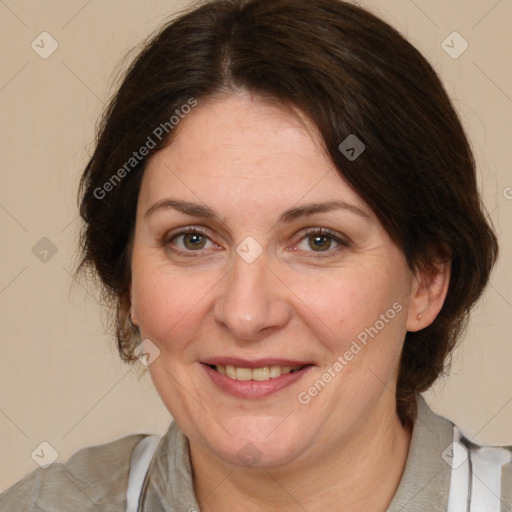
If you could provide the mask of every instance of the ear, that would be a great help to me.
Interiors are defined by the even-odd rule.
[[[435,260],[431,269],[422,271],[417,271],[414,275],[406,327],[408,331],[416,332],[427,327],[433,322],[443,306],[448,290],[451,272],[451,260],[448,258],[439,258]]]

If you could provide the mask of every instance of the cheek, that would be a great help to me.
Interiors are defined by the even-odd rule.
[[[396,335],[404,330],[403,314],[399,313],[405,309],[403,279],[395,272],[394,279],[389,277],[393,275],[383,269],[379,271],[353,267],[321,274],[315,280],[298,275],[290,276],[286,283],[297,297],[296,308],[301,311],[300,316],[304,319],[308,318],[311,328],[318,333],[320,339],[329,341],[330,346],[341,350],[361,333],[363,339],[365,331],[377,324],[377,330]]]
[[[136,312],[142,338],[148,338],[158,345],[161,351],[174,351],[182,349],[194,335],[202,318],[206,313],[208,298],[208,293],[213,291],[217,280],[205,273],[193,275],[170,272],[168,268],[161,266],[153,265],[148,261],[132,265],[132,299],[133,307]]]
[[[317,343],[322,344],[324,357],[322,361],[324,369],[330,370],[330,375],[324,374],[326,379],[332,379],[337,383],[329,388],[334,402],[341,401],[351,407],[361,407],[381,394],[384,387],[392,389],[399,363],[402,346],[406,331],[406,274],[391,268],[371,269],[359,267],[354,267],[330,276],[325,276],[312,282],[305,280],[296,282],[297,295],[304,297],[303,320],[309,310],[309,326]]]

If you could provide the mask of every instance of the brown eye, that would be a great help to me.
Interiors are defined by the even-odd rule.
[[[308,243],[309,247],[315,251],[318,250],[322,251],[327,250],[331,247],[332,238],[326,235],[320,234],[313,235],[308,235]]]
[[[193,250],[205,248],[204,247],[207,238],[200,234],[196,233],[188,233],[183,236],[183,240],[184,246],[188,249]]]
[[[338,252],[339,250],[349,246],[349,243],[345,241],[342,237],[335,234],[324,228],[314,228],[306,231],[305,236],[300,241],[297,248],[306,253],[316,253],[319,255],[326,252],[325,256],[329,256]]]
[[[181,231],[168,238],[164,245],[176,252],[188,253],[195,252],[199,252],[203,249],[209,248],[213,248],[215,245],[206,234],[202,232],[197,228],[190,228]]]

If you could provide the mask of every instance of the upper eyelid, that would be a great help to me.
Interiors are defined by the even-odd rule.
[[[341,243],[345,241],[346,237],[328,228],[314,227],[316,228],[306,228],[298,233],[297,236],[301,236],[298,241],[302,241],[306,237],[314,235],[324,235],[334,239]]]
[[[165,234],[164,233],[163,240],[171,241],[171,239],[181,235],[188,234],[196,232],[211,239],[210,233],[214,233],[211,230],[203,226],[195,225],[187,225],[171,230]]]

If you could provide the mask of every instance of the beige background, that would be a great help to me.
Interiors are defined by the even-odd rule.
[[[147,377],[137,380],[137,373],[119,361],[110,338],[106,336],[94,288],[72,283],[71,276],[76,259],[76,238],[79,225],[75,200],[78,180],[93,145],[95,125],[105,102],[113,90],[112,77],[123,56],[177,10],[190,2],[171,0],[0,0],[0,38],[2,45],[0,77],[1,143],[0,231],[2,242],[0,273],[0,309],[2,332],[2,356],[0,360],[0,489],[5,489],[37,466],[30,455],[43,440],[51,444],[64,462],[78,448],[109,441],[133,432],[165,432],[170,419]],[[512,0],[366,0],[362,2],[404,33],[425,54],[441,75],[471,136],[478,163],[483,197],[500,236],[501,258],[483,301],[476,310],[462,348],[456,354],[452,375],[426,396],[435,410],[455,421],[479,442],[512,444],[512,344],[510,338],[512,327],[512,143]],[[30,46],[42,31],[48,31],[60,46],[51,56],[44,60]],[[468,50],[455,60],[440,45],[455,30],[470,44]],[[32,251],[33,247],[44,248],[43,236],[49,239],[58,251],[43,263]]]

